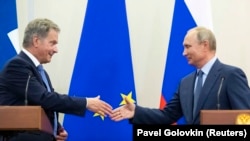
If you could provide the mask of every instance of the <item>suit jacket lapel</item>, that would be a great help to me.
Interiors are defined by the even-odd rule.
[[[183,113],[185,116],[187,122],[190,123],[192,122],[193,118],[193,91],[195,79],[195,76],[196,72],[191,73],[187,78],[183,78],[186,79],[183,81],[186,81],[181,84],[184,84],[180,87],[182,87],[180,91],[181,91],[182,95],[181,96],[182,101],[181,101],[183,109]]]
[[[212,67],[205,81],[201,92],[201,96],[199,98],[196,111],[195,115],[194,120],[198,117],[199,113],[200,110],[203,109],[203,105],[205,104],[206,100],[208,100],[208,96],[210,93],[210,92],[214,85],[217,79],[219,79],[220,72],[220,68],[221,62],[220,64],[219,60],[216,60],[216,61]]]
[[[26,61],[27,63],[31,65],[33,70],[32,70],[34,74],[38,79],[41,84],[45,85],[40,74],[35,65],[29,57],[22,51],[19,53],[19,58]]]

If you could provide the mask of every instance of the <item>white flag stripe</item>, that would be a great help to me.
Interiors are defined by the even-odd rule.
[[[208,28],[213,29],[212,16],[211,9],[211,5],[210,0],[185,0],[185,2],[189,10],[195,21],[198,26],[204,26]]]
[[[19,45],[19,42],[18,29],[14,29],[16,30],[12,30],[12,31],[8,33],[8,36],[11,41],[11,42],[15,49],[16,53],[19,53],[21,49]]]

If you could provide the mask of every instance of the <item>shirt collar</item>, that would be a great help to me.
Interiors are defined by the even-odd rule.
[[[40,66],[40,63],[34,55],[33,55],[27,50],[23,48],[22,50],[32,61],[35,65],[37,67],[39,64]]]
[[[214,56],[211,60],[204,65],[201,69],[203,72],[203,73],[207,75],[215,62],[217,58],[217,57]],[[199,71],[198,69],[197,72]]]

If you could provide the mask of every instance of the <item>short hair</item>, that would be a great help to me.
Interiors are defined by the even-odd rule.
[[[33,37],[36,36],[40,37],[41,38],[46,38],[50,29],[52,29],[56,31],[56,32],[60,32],[60,29],[57,24],[56,24],[52,21],[48,19],[44,18],[45,19],[37,18],[39,19],[35,19],[30,22],[29,23],[25,29],[23,41],[23,46],[24,48],[28,48],[32,43]]]
[[[199,26],[197,27],[195,27],[190,30],[192,30],[196,31],[196,35],[198,42],[202,43],[203,41],[207,40],[209,43],[211,51],[212,50],[216,50],[216,40],[215,36],[211,30],[205,27]]]

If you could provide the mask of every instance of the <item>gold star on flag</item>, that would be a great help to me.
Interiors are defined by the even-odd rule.
[[[92,116],[95,117],[100,116],[100,117],[104,122],[104,116],[97,113],[96,113]]]
[[[122,105],[126,104],[125,98],[126,96],[131,103],[135,103],[135,101],[132,97],[132,90],[128,95],[122,94],[121,95],[123,100],[121,100],[123,101],[119,104]]]

